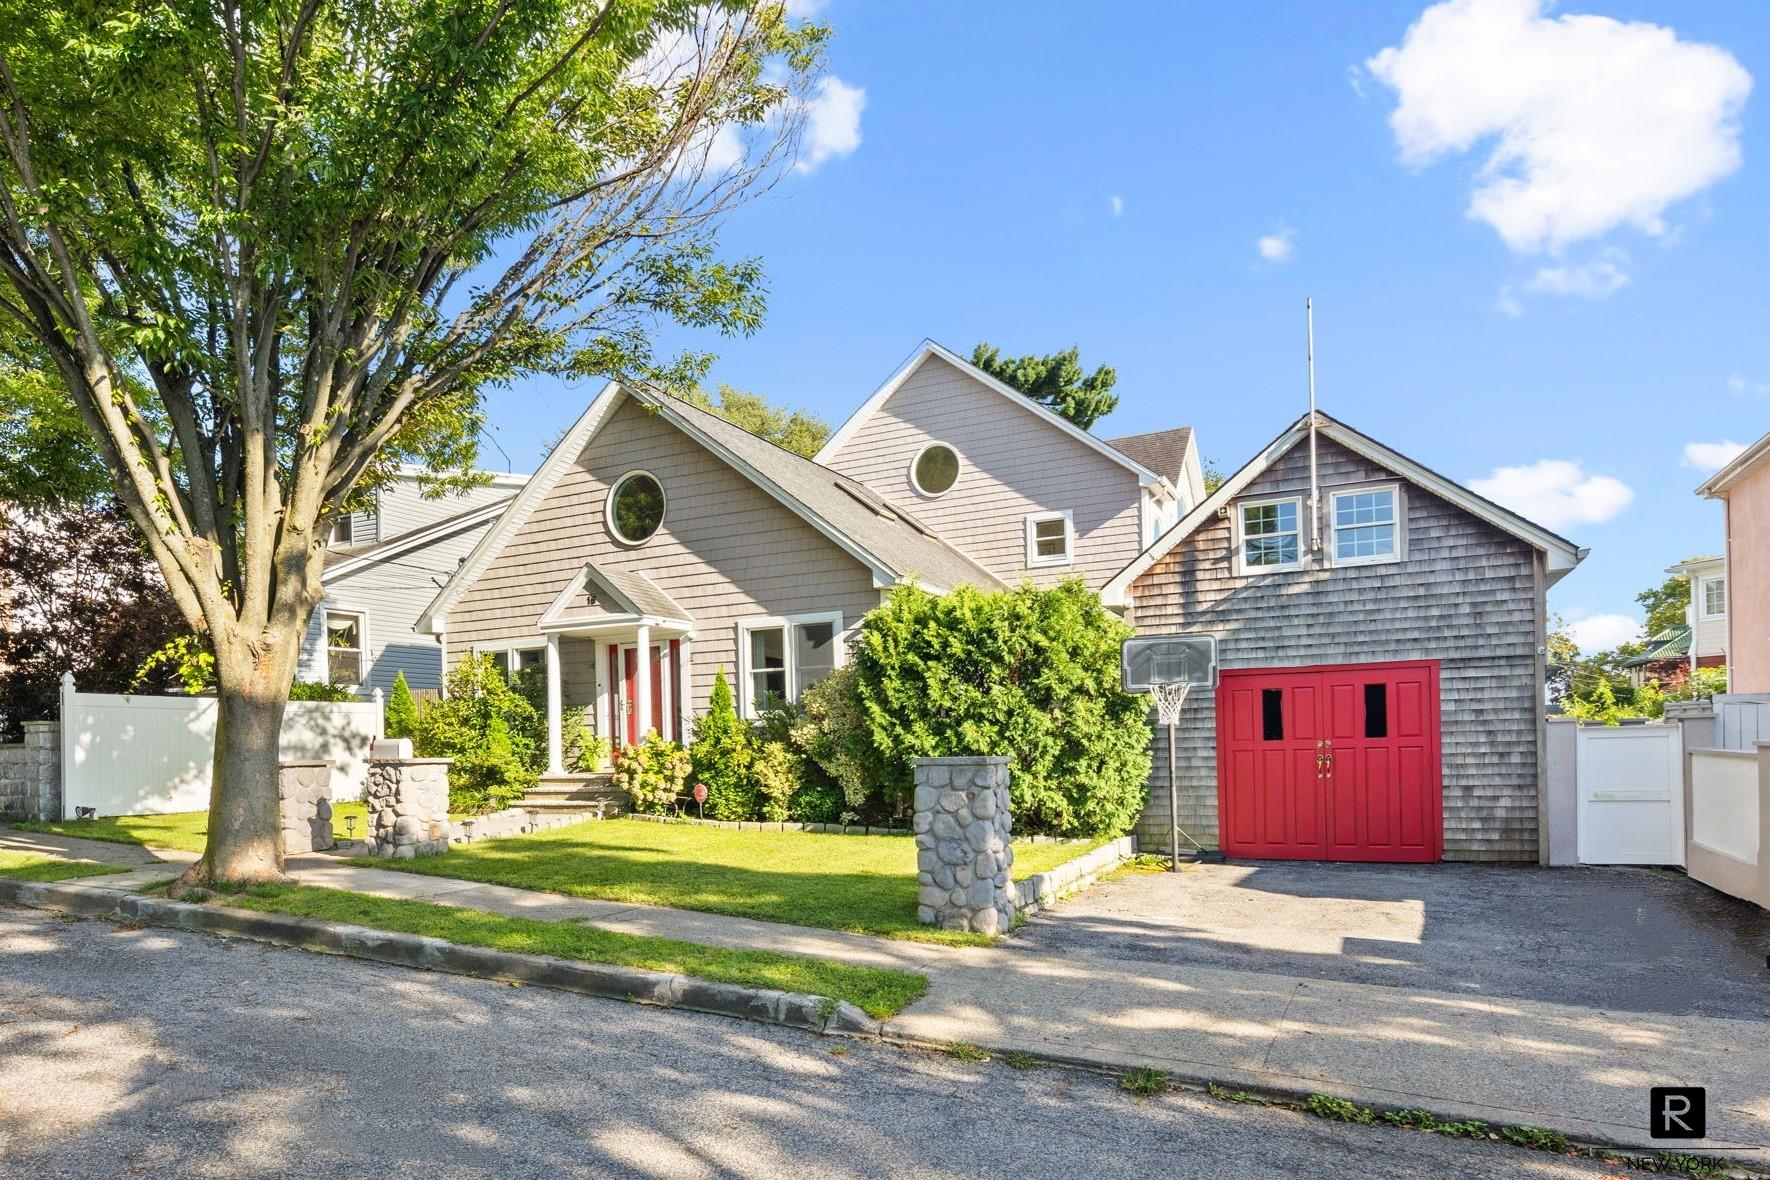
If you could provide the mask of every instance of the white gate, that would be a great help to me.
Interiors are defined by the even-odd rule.
[[[70,678],[65,679],[61,696],[62,816],[74,817],[76,807],[94,807],[99,815],[142,815],[204,810],[209,804],[217,711],[216,698],[84,693],[73,691]],[[280,736],[281,756],[290,760],[323,760],[331,763],[333,798],[355,798],[363,789],[371,746],[382,732],[382,702],[378,699],[364,702],[289,702]]]
[[[1582,726],[1577,730],[1578,860],[1586,864],[1684,865],[1685,861],[1682,730],[1678,725],[1657,724],[1625,727]]]

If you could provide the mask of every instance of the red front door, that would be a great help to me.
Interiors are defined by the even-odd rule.
[[[625,718],[624,728],[626,745],[636,744],[640,741],[639,712],[637,707],[638,651],[636,647],[624,647],[621,651],[623,662],[621,700]],[[654,644],[650,648],[650,686],[652,727],[660,733],[667,734],[673,730],[666,712],[664,678],[667,672],[662,646]]]
[[[1231,857],[1400,862],[1437,862],[1442,853],[1442,799],[1437,662],[1223,671],[1217,694],[1220,844]]]

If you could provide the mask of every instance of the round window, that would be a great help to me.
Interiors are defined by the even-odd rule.
[[[616,540],[631,545],[638,545],[650,539],[662,524],[665,512],[665,496],[660,483],[649,472],[637,471],[624,476],[618,481],[610,494],[608,502],[608,525]]]
[[[917,456],[912,466],[911,477],[916,489],[925,495],[938,496],[950,490],[955,484],[960,472],[960,461],[958,455],[951,447],[937,443],[924,448]]]

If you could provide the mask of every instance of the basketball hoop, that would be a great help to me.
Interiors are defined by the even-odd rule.
[[[1192,686],[1212,687],[1216,683],[1216,638],[1208,634],[1138,636],[1124,641],[1121,650],[1122,687],[1128,692],[1148,694],[1167,733],[1168,781],[1171,839],[1171,871],[1179,871],[1181,836],[1199,853],[1207,851],[1180,828],[1178,820],[1177,753],[1176,729]]]

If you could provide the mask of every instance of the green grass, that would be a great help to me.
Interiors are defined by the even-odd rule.
[[[66,860],[37,854],[0,850],[0,876],[27,881],[48,882],[125,872],[128,868],[89,861]]]
[[[384,898],[355,892],[300,885],[266,885],[220,899],[227,905],[434,937],[459,944],[681,974],[723,982],[804,993],[848,1001],[880,1020],[888,1018],[922,995],[928,982],[922,975],[892,969],[854,965],[766,951],[719,948],[670,939],[603,930],[573,922],[544,921],[416,901]]]
[[[98,817],[94,819],[33,822],[16,822],[12,826],[21,830],[191,852],[203,852],[207,834],[207,811],[196,811],[158,815]],[[333,807],[334,832],[340,839],[346,836],[345,816],[357,816],[357,837],[367,832],[367,806],[359,802],[338,802]]]
[[[1119,1077],[1119,1088],[1139,1097],[1147,1097],[1167,1091],[1170,1079],[1164,1070],[1145,1067],[1121,1073]]]
[[[911,836],[858,836],[797,832],[741,831],[688,824],[661,824],[632,820],[588,821],[532,835],[480,841],[431,857],[397,861],[361,858],[353,864],[552,892],[577,897],[674,907],[785,923],[928,941],[976,945],[994,941],[985,935],[938,931],[916,922],[916,849]],[[1096,846],[1098,842],[1015,844],[1016,879],[1051,868]]]

